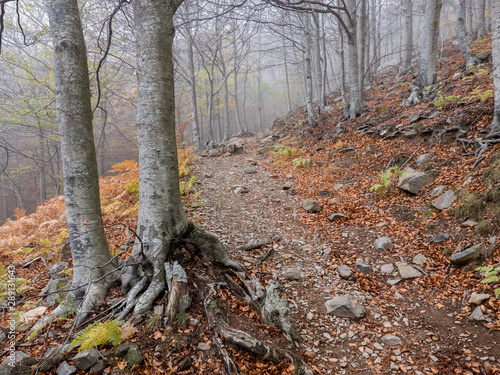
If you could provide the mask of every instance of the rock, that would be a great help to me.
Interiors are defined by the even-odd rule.
[[[257,149],[257,154],[261,155],[266,154],[275,150],[275,146],[265,146],[263,147],[259,147],[261,148]]]
[[[39,363],[39,370],[42,372],[47,372],[51,370],[58,365],[65,359],[69,349],[69,344],[58,346],[50,349],[45,353]]]
[[[382,336],[381,340],[385,345],[392,346],[397,346],[402,345],[403,342],[402,341],[400,337],[391,334],[387,334],[387,335]]]
[[[486,318],[485,318],[481,309],[481,306],[477,306],[470,316],[469,315],[469,320],[473,321],[478,322],[486,321]]]
[[[31,356],[23,352],[19,351],[15,351],[12,355],[10,354],[6,358],[0,365],[0,375],[31,375],[31,367],[37,363],[37,360]]]
[[[333,187],[334,190],[337,190],[341,189],[344,185],[339,183],[337,185],[336,183]]]
[[[256,173],[256,169],[251,167],[247,167],[249,168],[245,168],[244,173],[247,174],[254,174]]]
[[[424,255],[420,254],[416,254],[412,261],[412,262],[417,265],[419,266],[423,264],[423,263],[427,261],[427,259]]]
[[[385,264],[381,266],[381,272],[385,274],[392,274],[394,271],[394,266],[391,264]]]
[[[213,149],[209,151],[208,156],[211,157],[217,157],[221,155],[221,153],[220,149]]]
[[[416,163],[416,165],[420,167],[421,166],[426,163],[430,161],[432,157],[431,153],[427,153],[420,155],[417,159],[415,163]]]
[[[287,190],[286,191],[287,194],[290,195],[295,195],[294,188],[292,187]]]
[[[460,72],[456,73],[455,73],[452,78],[452,80],[457,81],[462,79],[463,78],[463,74]]]
[[[414,129],[410,129],[408,130],[403,132],[403,136],[410,138],[415,136],[418,135],[417,131]]]
[[[497,237],[495,236],[493,236],[489,238],[488,241],[490,245],[495,245],[496,241],[497,241]]]
[[[386,281],[389,283],[389,284],[394,286],[395,285],[402,281],[402,279],[400,278],[396,279],[390,279]]]
[[[462,223],[462,226],[465,227],[473,227],[477,225],[479,223],[477,222],[469,219]]]
[[[355,269],[363,274],[373,274],[373,271],[372,267],[362,262],[361,260],[357,260],[354,267]]]
[[[20,321],[22,323],[32,322],[36,320],[37,320],[37,318],[44,314],[47,309],[48,308],[44,306],[40,306],[27,312],[21,314]]]
[[[209,345],[204,342],[200,342],[198,345],[198,349],[203,351],[207,351],[211,349],[210,345]]]
[[[447,188],[447,186],[438,186],[431,191],[430,196],[432,196],[432,197],[441,195]]]
[[[444,233],[439,235],[438,235],[433,238],[433,242],[437,244],[441,243],[449,239],[450,237],[448,233]]]
[[[306,316],[306,317],[308,320],[312,320],[314,318],[314,314],[312,312],[308,312]]]
[[[338,273],[341,278],[349,281],[353,281],[357,278],[356,277],[354,273],[351,269],[351,268],[346,265],[342,265],[338,267],[337,270]]]
[[[40,298],[41,297],[46,301],[46,305],[48,306],[52,306],[56,305],[56,301],[57,299],[58,293],[57,293],[61,286],[64,288],[66,283],[62,280],[57,278],[51,278],[51,279],[47,284],[40,294]]]
[[[301,202],[301,207],[305,210],[310,213],[316,213],[321,211],[321,207],[319,203],[310,199],[306,199]]]
[[[101,374],[103,371],[105,367],[104,362],[103,360],[99,360],[94,366],[93,365],[89,371],[89,373],[96,373]]]
[[[336,220],[338,220],[342,219],[347,218],[347,216],[339,213],[332,213],[328,218],[329,221],[332,222]]]
[[[481,244],[477,244],[462,251],[458,253],[453,254],[450,258],[450,261],[453,265],[458,266],[462,266],[467,264],[481,257]]]
[[[286,190],[284,191],[291,189],[293,185],[291,182],[287,182],[283,185],[282,190]]]
[[[76,374],[77,370],[77,368],[71,365],[70,365],[65,361],[60,364],[59,365],[56,370],[57,375],[71,375]]]
[[[389,238],[391,237],[380,237],[375,240],[374,245],[375,249],[379,251],[380,252],[382,252],[386,250],[391,246],[392,246],[392,240]]]
[[[62,262],[58,262],[49,267],[47,272],[51,275],[55,277],[62,271],[66,269],[69,265],[69,263],[64,261],[60,261]]]
[[[95,365],[97,361],[99,358],[99,352],[94,348],[86,350],[85,350],[79,353],[75,356],[72,359],[72,360],[78,368],[78,369],[82,370],[86,370],[90,368],[94,365]]]
[[[488,300],[491,296],[490,294],[484,293],[473,292],[470,298],[469,299],[469,304],[477,305],[481,305],[485,300]]]
[[[122,344],[115,349],[115,355],[120,358],[124,358],[127,362],[129,367],[141,364],[144,358],[137,343],[127,342]]]
[[[452,204],[455,199],[455,194],[452,189],[448,190],[443,194],[439,196],[439,197],[432,201],[432,206],[436,208],[436,209],[443,210],[449,208]]]
[[[411,125],[423,119],[427,118],[428,117],[424,115],[423,116],[421,112],[417,112],[412,114],[411,114],[408,119],[408,124]]]
[[[240,186],[235,186],[233,191],[234,191],[235,194],[244,194],[248,193],[248,189],[246,187]]]
[[[356,298],[352,296],[347,294],[342,296],[335,297],[325,303],[327,310],[327,314],[331,314],[338,317],[344,318],[348,318],[354,320],[358,320],[362,318],[367,314],[363,306],[358,302]]]
[[[283,278],[290,281],[297,281],[301,279],[301,271],[298,269],[292,269],[285,271],[283,274]]]
[[[328,190],[324,191],[319,191],[318,194],[321,198],[322,197],[327,196],[332,194],[332,192]]]
[[[410,168],[405,168],[403,175],[399,179],[398,188],[413,194],[418,194],[425,186],[429,184],[433,181],[435,177],[435,173],[427,173],[413,170]]]
[[[417,278],[422,276],[421,272],[410,265],[404,262],[396,262],[396,267],[397,267],[400,274],[401,279],[404,279],[402,280]]]

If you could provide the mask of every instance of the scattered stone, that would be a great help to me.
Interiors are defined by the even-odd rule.
[[[380,252],[382,252],[386,250],[391,246],[392,246],[392,240],[389,238],[391,237],[380,237],[375,240],[374,245],[375,249],[379,251]]]
[[[477,305],[481,305],[485,300],[488,300],[491,296],[490,294],[484,293],[473,292],[470,298],[469,299],[469,304]]]
[[[355,269],[363,274],[373,274],[373,271],[372,267],[362,262],[361,260],[357,260],[354,267]]]
[[[237,194],[244,194],[248,193],[248,189],[246,187],[240,186],[235,186],[234,189],[234,193]]]
[[[394,268],[393,264],[385,264],[381,266],[381,272],[385,274],[392,274],[394,272]]]
[[[219,157],[221,154],[221,150],[219,149],[213,149],[209,151],[208,156],[211,157]]]
[[[439,360],[436,356],[430,355],[429,354],[429,358],[434,362],[438,362]]]
[[[381,340],[385,345],[392,346],[397,346],[402,345],[403,342],[402,341],[400,337],[391,334],[387,334],[382,337]]]
[[[373,201],[367,201],[363,206],[367,207],[371,207],[373,206],[375,202]]]
[[[439,197],[432,201],[432,206],[436,208],[436,209],[443,210],[449,208],[452,204],[455,199],[455,194],[452,189],[448,190],[443,194],[439,196]]]
[[[402,281],[402,279],[400,278],[396,278],[398,279],[390,279],[387,281],[389,284],[394,286],[395,285]]]
[[[318,195],[322,197],[327,196],[332,194],[332,192],[327,190],[325,191],[319,191]]]
[[[424,115],[420,112],[416,112],[411,115],[410,116],[408,119],[408,124],[411,125],[419,121],[420,120],[427,118],[428,117]]]
[[[478,322],[486,321],[486,318],[485,318],[481,309],[481,306],[477,306],[470,316],[469,315],[469,320],[473,321]]]
[[[493,236],[489,238],[488,241],[490,245],[494,245],[496,243],[497,239],[497,237],[495,236]]]
[[[288,174],[286,177],[286,179],[292,179],[293,177],[293,175],[292,174]]]
[[[282,190],[288,191],[287,190],[291,189],[293,185],[292,182],[287,182],[283,185]]]
[[[477,222],[469,219],[462,223],[462,226],[465,227],[473,227],[477,225],[479,223]]]
[[[413,194],[418,194],[424,187],[432,182],[437,174],[433,173],[417,171],[411,168],[405,168],[402,175],[399,179],[398,188]]]
[[[64,360],[68,351],[70,344],[58,346],[50,349],[44,354],[39,363],[39,370],[42,372],[47,372],[51,370],[59,364]]]
[[[311,252],[315,250],[314,246],[310,244],[307,244],[302,246],[302,250],[306,252]]]
[[[426,163],[431,160],[432,155],[430,153],[427,153],[420,155],[417,159],[415,163],[416,163],[416,165],[420,167],[421,166],[425,163]]]
[[[356,298],[352,296],[347,294],[342,296],[335,297],[325,303],[327,310],[327,314],[331,314],[338,317],[344,318],[348,318],[354,320],[358,320],[362,318],[367,314],[363,306],[358,302]]]
[[[481,257],[481,244],[478,244],[468,248],[463,251],[453,254],[450,258],[451,263],[456,266],[462,266],[467,264]]]
[[[66,269],[69,265],[69,263],[64,261],[59,261],[61,262],[58,262],[49,267],[47,272],[51,275],[55,277],[62,271]]]
[[[70,365],[65,361],[60,364],[59,365],[56,370],[57,375],[71,375],[76,374],[77,370],[77,368],[71,365]]]
[[[283,274],[283,278],[290,281],[297,281],[301,279],[301,271],[298,269],[292,269],[285,271]]]
[[[314,314],[312,312],[308,312],[306,316],[306,317],[308,320],[312,320],[314,318]]]
[[[351,268],[346,265],[342,265],[338,267],[337,270],[338,273],[341,278],[349,281],[353,281],[357,278],[356,277],[354,273],[351,269]]]
[[[341,198],[335,197],[337,198],[333,198],[329,200],[329,203],[332,204],[340,204],[341,202]]]
[[[310,199],[306,199],[301,202],[301,207],[306,211],[310,213],[316,213],[321,211],[321,207],[319,203]]]
[[[198,345],[198,349],[203,351],[207,351],[210,350],[211,346],[207,344],[204,342],[200,342]]]
[[[338,190],[342,188],[344,185],[340,183],[336,184],[333,186],[333,188],[334,190]]]
[[[430,196],[435,197],[433,196],[438,196],[444,193],[444,192],[447,188],[447,186],[438,186],[431,191]]]
[[[137,343],[127,342],[122,344],[115,349],[115,355],[120,358],[124,358],[127,362],[129,367],[141,364],[144,358]]]
[[[257,154],[261,155],[266,154],[270,152],[274,151],[275,147],[276,146],[265,146],[263,147],[259,147],[261,148],[257,149]]]
[[[452,80],[457,81],[462,79],[463,78],[463,74],[460,72],[456,73],[455,73],[452,78]]]
[[[450,237],[451,236],[447,233],[443,233],[438,235],[433,238],[433,242],[437,244],[441,243],[449,239]]]
[[[94,348],[93,348],[81,352],[72,358],[72,360],[78,368],[78,369],[82,370],[86,370],[90,368],[94,365],[95,365],[97,361],[99,358],[99,352]]]
[[[401,279],[405,280],[410,279],[417,278],[422,276],[421,272],[410,265],[404,262],[397,262],[395,263],[398,269]]]
[[[347,218],[347,216],[339,213],[332,213],[328,218],[329,221],[332,222],[336,220],[338,220],[342,219]]]
[[[0,364],[0,375],[7,375],[31,375],[31,367],[37,363],[37,360],[31,356],[23,352],[19,351],[14,351],[14,358],[11,358],[10,355]],[[14,359],[14,361],[11,360]]]
[[[256,169],[252,167],[247,167],[249,168],[245,168],[244,173],[247,174],[254,174],[256,173]]]
[[[89,373],[96,373],[101,374],[103,371],[105,367],[104,362],[103,360],[99,360],[89,371]]]
[[[418,254],[413,258],[412,262],[417,265],[420,266],[425,262],[427,261],[427,259],[424,255],[420,254]]]

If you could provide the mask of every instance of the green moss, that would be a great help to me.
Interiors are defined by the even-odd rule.
[[[492,224],[488,220],[484,220],[480,222],[474,228],[477,234],[481,236],[488,236],[494,233],[494,228]]]
[[[479,220],[484,216],[485,210],[485,204],[480,194],[472,194],[465,198],[463,203],[456,206],[454,212],[455,218],[460,219],[467,218],[475,220]]]
[[[500,203],[500,187],[495,187],[486,194],[485,199],[488,202],[496,203]]]

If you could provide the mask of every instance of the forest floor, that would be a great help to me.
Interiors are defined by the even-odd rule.
[[[341,122],[342,110],[337,97],[329,97],[330,105],[318,118],[318,125],[310,127],[303,107],[276,121],[271,131],[233,140],[240,147],[236,153],[223,153],[218,148],[194,159],[185,148],[181,153],[186,211],[193,222],[217,234],[234,256],[264,285],[273,278],[281,281],[301,337],[295,349],[320,374],[500,374],[500,304],[493,294],[498,285],[481,283],[482,277],[473,264],[460,268],[452,266],[449,256],[478,244],[485,265],[499,264],[500,182],[500,156],[498,143],[482,149],[492,111],[492,67],[488,62],[465,72],[457,47],[447,46],[439,73],[441,81],[431,99],[411,108],[403,104],[414,76],[399,76],[393,70],[374,78],[366,90],[366,114],[355,120]],[[73,339],[72,318],[59,319],[32,341],[24,342],[32,320],[54,309],[37,297],[56,271],[50,266],[64,260],[63,244],[67,241],[63,196],[38,205],[36,213],[26,216],[18,210],[18,219],[0,227],[0,260],[4,266],[15,265],[18,307],[22,319],[16,332],[18,348],[39,360],[48,349]],[[104,345],[101,372],[115,374],[180,374],[223,373],[196,291],[192,289],[193,305],[184,319],[167,328],[153,316],[128,325],[126,340],[138,343],[144,355],[144,362],[131,370]],[[111,252],[116,253],[130,244],[131,232],[125,228],[136,228],[138,166],[132,161],[115,166],[113,174],[101,179],[101,203]],[[229,322],[279,346],[291,348],[276,329],[263,326],[249,306],[227,296]],[[381,182],[381,173],[393,167],[413,167],[434,176],[416,195],[398,189],[395,175]],[[241,350],[229,349],[242,374],[293,374],[291,363],[270,364]],[[365,316],[356,321],[328,314],[325,303],[334,297],[349,294],[367,310]],[[5,359],[9,317],[5,303],[6,290],[0,290],[3,332],[0,331],[0,362]],[[435,188],[453,190],[456,197],[449,209],[434,208]],[[468,302],[474,291],[490,294],[479,305],[485,321],[469,319],[476,306]],[[304,199],[316,200],[322,210],[312,214],[300,207]],[[389,237],[393,244],[380,252],[373,245],[379,237]],[[103,305],[103,313],[121,297],[116,287]],[[356,279],[348,282],[339,275],[340,265],[351,268]],[[0,275],[1,287],[7,286],[6,267]],[[489,53],[482,44],[474,46],[478,53]],[[403,268],[414,275],[402,281]],[[378,182],[381,191],[369,191]]]

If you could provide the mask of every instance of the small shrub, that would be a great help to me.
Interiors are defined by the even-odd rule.
[[[312,162],[310,158],[307,159],[300,157],[292,160],[293,165],[297,168],[301,168],[305,167],[309,168],[312,166]]]
[[[495,284],[499,282],[500,282],[500,266],[496,265],[498,266],[489,265],[489,266],[480,267],[476,268],[476,271],[483,273],[483,280],[481,280],[481,283],[486,284]],[[496,287],[494,290],[495,296],[498,299],[500,296],[500,287]]]
[[[139,179],[134,179],[129,183],[125,185],[125,188],[128,192],[131,198],[132,197],[136,197],[139,193]]]
[[[369,188],[369,192],[375,192],[378,194],[382,194],[386,193],[389,189],[389,185],[390,185],[393,173],[396,177],[400,177],[402,175],[402,171],[396,166],[393,166],[386,171],[380,174],[380,183],[378,183]]]

